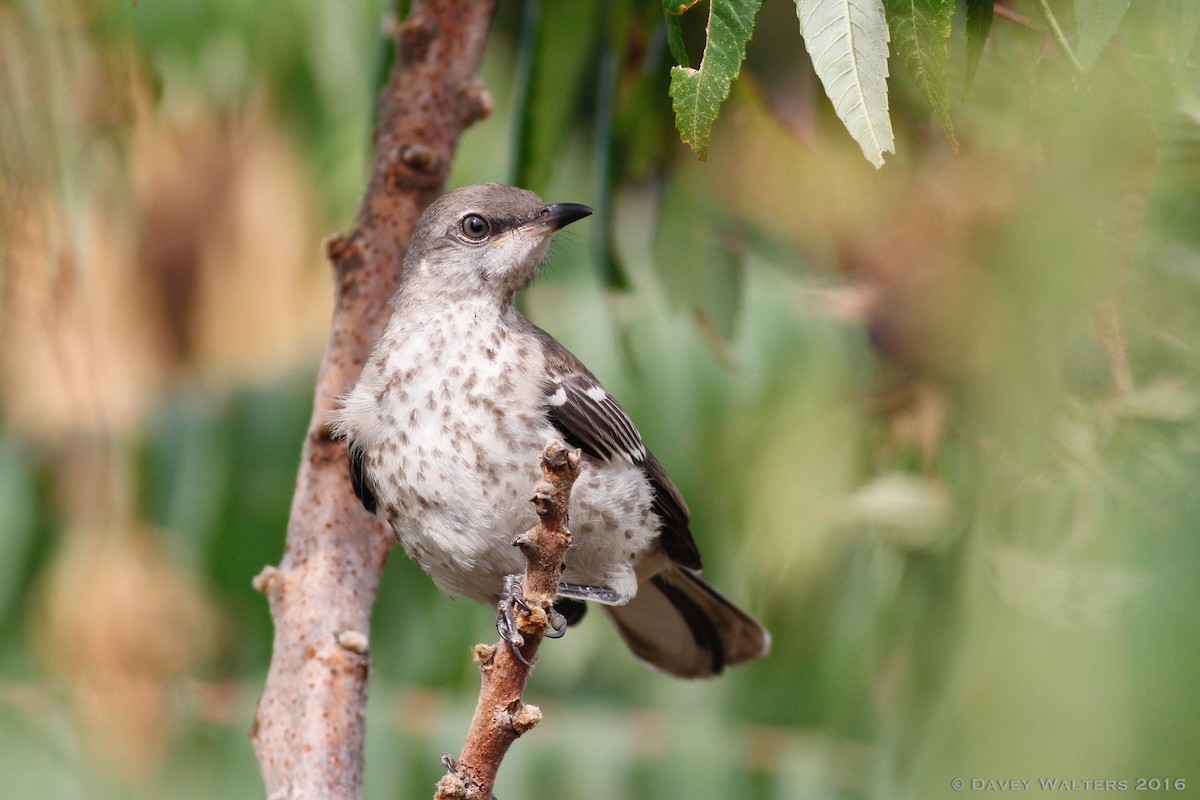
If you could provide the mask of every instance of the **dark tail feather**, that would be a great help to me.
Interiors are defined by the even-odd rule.
[[[765,656],[770,648],[770,635],[760,623],[725,599],[697,573],[685,568],[672,568],[640,585],[637,596],[625,606],[603,606],[623,639],[637,657],[656,668],[679,677],[695,678],[716,676],[727,666],[733,666]]]

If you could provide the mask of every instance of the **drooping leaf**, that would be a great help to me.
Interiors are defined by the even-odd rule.
[[[966,0],[966,27],[967,49],[965,76],[963,94],[964,98],[969,91],[986,41],[989,34],[994,14],[994,0]]]
[[[796,0],[801,31],[814,68],[834,106],[835,111],[870,162],[878,168],[884,164],[883,153],[894,152],[894,139],[888,111],[887,83],[888,69],[887,64],[889,35],[882,0]]]
[[[949,111],[949,96],[946,72],[951,24],[956,5],[955,0],[883,0],[893,49],[928,101],[939,124],[956,150],[957,144]]]
[[[542,2],[530,0],[526,10],[526,31],[522,38],[519,74],[524,76],[517,100],[513,183],[541,192],[545,190],[575,106],[576,94],[584,83],[584,72],[592,56],[599,31],[596,23],[599,0],[576,0],[572,3]]]
[[[676,124],[683,141],[689,144],[701,161],[706,158],[712,129],[721,105],[728,95],[732,81],[739,74],[748,41],[753,31],[755,19],[763,0],[710,0],[710,11],[707,29],[707,40],[699,70],[678,66],[672,68],[670,93],[676,116]]]
[[[1075,14],[1078,34],[1077,57],[1084,70],[1090,70],[1117,30],[1123,17],[1129,9],[1131,0],[1075,0]]]

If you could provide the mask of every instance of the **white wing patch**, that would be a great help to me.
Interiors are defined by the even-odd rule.
[[[570,432],[590,453],[604,460],[620,460],[641,465],[647,459],[647,452],[640,435],[618,403],[599,385],[581,375],[571,375],[557,382],[557,389],[546,397],[548,411],[557,424]]]

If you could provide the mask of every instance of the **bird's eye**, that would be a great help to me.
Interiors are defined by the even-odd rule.
[[[490,226],[487,220],[481,216],[476,214],[469,214],[462,219],[461,228],[464,234],[470,239],[479,240],[484,238],[489,232]]]

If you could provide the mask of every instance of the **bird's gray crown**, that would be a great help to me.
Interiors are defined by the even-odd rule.
[[[592,209],[578,204],[546,204],[532,191],[500,184],[479,184],[456,190],[440,197],[425,210],[417,224],[406,257],[400,299],[407,295],[424,299],[435,297],[487,297],[507,302],[536,275],[547,254],[553,233],[568,224],[592,213]]]

